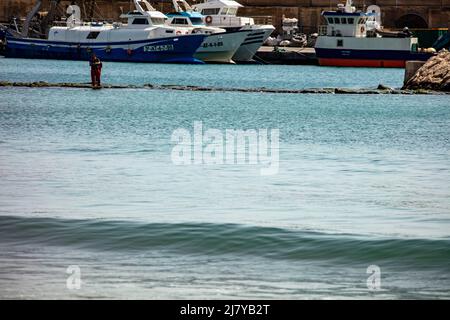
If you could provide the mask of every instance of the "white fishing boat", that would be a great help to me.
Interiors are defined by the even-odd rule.
[[[420,52],[417,38],[412,36],[407,29],[403,32],[385,32],[381,30],[380,21],[380,10],[373,10],[369,7],[367,12],[357,11],[351,0],[347,0],[345,5],[340,4],[336,11],[326,11],[322,13],[327,25],[321,27],[315,46],[315,50],[320,65],[325,66],[366,67],[396,67],[403,68],[407,60],[419,60],[426,61],[431,57],[432,53]]]
[[[213,26],[225,29],[229,32],[234,32],[238,30],[246,30],[251,31],[234,55],[233,60],[237,62],[244,62],[251,61],[258,50],[275,29],[273,25],[259,25],[255,24],[254,19],[249,17],[241,17],[237,16],[238,10],[242,5],[235,1],[231,0],[206,0],[206,1],[192,6],[194,10],[205,16],[204,20],[207,26]]]
[[[93,53],[102,60],[107,61],[152,62],[177,63],[204,63],[193,56],[208,35],[202,34],[181,34],[176,27],[167,26],[164,22],[167,18],[164,14],[156,10],[145,0],[134,0],[135,10],[121,15],[120,18],[126,19],[128,23],[84,23],[80,18],[80,8],[74,4],[68,7],[67,12],[70,16],[67,21],[65,26],[54,26],[50,28],[47,39],[20,37],[10,34],[6,35],[7,43],[5,53],[5,57],[39,58],[46,59],[89,60]]]
[[[221,28],[210,26],[206,26],[203,20],[204,16],[197,12],[193,11],[192,7],[184,0],[172,0],[175,12],[167,13],[168,19],[166,24],[177,28],[177,33],[182,34],[204,34],[208,35],[196,52],[194,57],[205,62],[214,63],[235,63],[232,59],[234,55],[251,32],[250,30],[237,30],[229,32]]]

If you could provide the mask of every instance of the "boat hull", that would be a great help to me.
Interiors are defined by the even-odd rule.
[[[431,56],[431,54],[425,53],[416,53],[409,51],[372,50],[348,50],[326,49],[316,48],[315,50],[320,65],[323,66],[358,67],[375,67],[398,68],[404,68],[407,61],[427,61]]]
[[[264,26],[252,25],[254,26],[249,26],[251,31],[236,52],[233,57],[233,60],[237,62],[247,62],[252,60],[257,51],[264,43],[270,35],[271,35],[275,28],[272,26]]]
[[[208,63],[235,63],[232,59],[234,55],[246,38],[250,32],[243,30],[234,32],[214,34],[207,37],[197,51],[194,57]]]
[[[404,68],[406,61],[414,60],[425,61],[429,59],[432,54],[415,52],[412,48],[417,47],[417,38],[382,38],[378,37],[374,38],[359,37],[340,37],[320,36],[317,40],[315,48],[316,55],[320,65],[325,66],[360,67],[381,67]]]
[[[205,39],[205,35],[186,35],[168,38],[139,40],[126,42],[80,43],[43,40],[39,39],[7,37],[5,52],[5,56],[11,58],[59,59],[66,60],[89,60],[93,53],[103,61],[138,62],[161,63],[204,63],[193,57],[196,51]]]

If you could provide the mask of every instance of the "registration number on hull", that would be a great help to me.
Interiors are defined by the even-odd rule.
[[[143,47],[144,52],[154,52],[169,51],[173,51],[174,49],[174,45],[172,44],[169,44],[165,45],[147,45]]]
[[[223,46],[223,42],[219,41],[220,42],[203,43],[202,45],[204,48],[215,47],[221,47]]]

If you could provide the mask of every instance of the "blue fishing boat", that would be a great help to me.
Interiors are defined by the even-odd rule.
[[[6,41],[5,56],[17,58],[61,59],[74,60],[88,60],[94,52],[97,57],[105,61],[149,62],[168,63],[204,63],[193,56],[208,35],[202,34],[181,34],[177,28],[165,25],[166,16],[152,7],[147,1],[134,0],[136,10],[121,15],[121,19],[127,19],[127,23],[83,23],[80,18],[80,7],[73,5],[68,7],[67,12],[70,16],[67,21],[65,26],[53,26],[49,31],[47,39],[20,37],[7,32]]]

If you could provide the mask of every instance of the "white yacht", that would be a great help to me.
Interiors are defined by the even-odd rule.
[[[235,54],[247,37],[251,32],[251,30],[237,30],[230,32],[224,29],[212,26],[206,26],[203,20],[204,17],[199,13],[194,11],[188,3],[184,0],[172,0],[175,12],[166,14],[168,18],[166,25],[177,28],[177,34],[204,34],[208,35],[195,53],[194,57],[205,62],[214,63],[235,63],[232,59]]]
[[[192,6],[194,10],[205,16],[204,20],[207,26],[213,26],[226,29],[229,32],[233,32],[239,30],[247,30],[251,31],[234,55],[233,60],[237,62],[242,62],[251,61],[257,51],[275,29],[273,25],[256,25],[253,18],[237,16],[238,9],[243,6],[237,2],[232,0],[206,0],[206,1]]]

